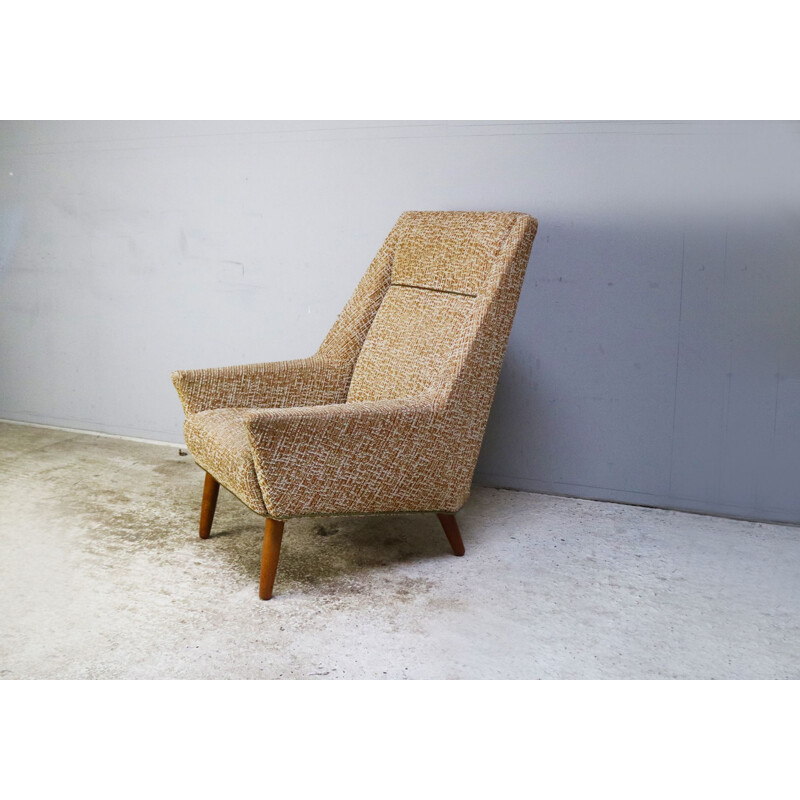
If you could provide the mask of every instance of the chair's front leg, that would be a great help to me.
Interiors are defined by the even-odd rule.
[[[201,539],[209,539],[217,501],[220,486],[216,479],[207,473],[205,479],[201,510],[201,515],[199,535]]]
[[[277,569],[284,526],[284,522],[268,518],[265,523],[264,538],[262,552],[259,597],[263,600],[269,600],[273,595],[273,587]]]

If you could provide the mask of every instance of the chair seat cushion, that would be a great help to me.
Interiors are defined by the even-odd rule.
[[[262,515],[268,515],[256,474],[251,444],[244,423],[244,414],[253,409],[245,408],[225,408],[202,411],[187,417],[184,426],[186,444],[198,464],[253,510]]]

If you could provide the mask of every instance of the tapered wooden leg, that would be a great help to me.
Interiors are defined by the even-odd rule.
[[[213,520],[220,486],[216,479],[207,473],[205,479],[201,510],[200,530],[199,533],[201,539],[209,539]]]
[[[456,556],[463,556],[465,553],[465,549],[459,529],[454,515],[450,514],[438,513],[437,515],[441,523],[445,533],[453,551]]]
[[[274,582],[277,570],[284,526],[284,522],[267,518],[265,523],[264,538],[262,552],[259,597],[263,600],[272,599]]]

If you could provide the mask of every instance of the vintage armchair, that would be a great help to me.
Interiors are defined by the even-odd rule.
[[[436,512],[455,555],[464,555],[464,547],[454,515],[467,499],[538,221],[526,214],[491,212],[407,212],[402,214],[316,354],[300,360],[173,372],[172,377],[186,415],[184,439],[197,464],[206,471],[199,536],[209,538],[220,483],[266,520],[261,565],[260,598],[271,598],[285,521],[301,516]]]

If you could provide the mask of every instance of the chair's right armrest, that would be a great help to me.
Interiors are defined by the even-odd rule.
[[[245,415],[245,423],[253,450],[257,474],[269,515],[282,519],[312,514],[384,513],[398,511],[443,509],[439,497],[447,492],[448,478],[441,470],[443,438],[439,435],[443,416],[430,395],[408,398],[348,403],[314,407],[253,410]]]
[[[215,368],[178,371],[172,373],[172,379],[187,415],[210,409],[236,407],[271,408],[323,405],[345,401],[353,365],[330,361],[316,354],[310,358]]]

